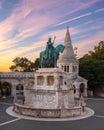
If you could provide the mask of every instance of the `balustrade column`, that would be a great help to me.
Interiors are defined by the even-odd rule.
[[[44,85],[47,86],[47,76],[44,76]]]

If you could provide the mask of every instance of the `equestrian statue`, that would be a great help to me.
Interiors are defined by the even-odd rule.
[[[40,52],[40,59],[39,64],[40,68],[52,68],[57,67],[57,61],[59,57],[59,53],[61,52],[62,53],[64,49],[64,45],[59,44],[58,46],[54,47],[53,45],[55,41],[55,37],[56,38],[55,36],[53,42],[51,42],[51,37],[49,37],[46,47],[45,51]]]

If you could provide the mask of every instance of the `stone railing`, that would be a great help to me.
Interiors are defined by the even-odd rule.
[[[19,78],[17,77],[24,78],[34,78],[34,72],[1,72],[0,75],[1,80],[3,78]]]

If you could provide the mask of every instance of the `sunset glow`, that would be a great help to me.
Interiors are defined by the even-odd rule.
[[[55,35],[56,36],[56,40],[54,44],[63,44],[64,39],[66,30],[66,27],[69,26],[69,29],[73,46],[78,48],[78,57],[80,57],[87,53],[90,50],[101,41],[104,40],[104,0],[0,0],[0,71],[10,71],[9,68],[12,64],[12,60],[17,57],[26,57],[31,60],[34,61],[39,55],[40,51],[44,50],[48,38],[50,35],[53,39]]]

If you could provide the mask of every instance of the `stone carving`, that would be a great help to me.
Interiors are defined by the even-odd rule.
[[[55,94],[48,95],[50,94],[46,93],[48,94],[38,94],[34,93],[32,96],[32,102],[31,102],[35,108],[43,108],[43,107],[47,109],[50,109],[55,107],[56,102],[56,98]]]

